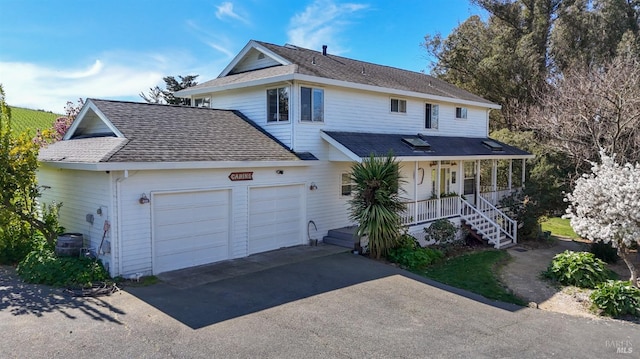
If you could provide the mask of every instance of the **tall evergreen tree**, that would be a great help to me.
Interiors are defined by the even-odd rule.
[[[173,76],[167,76],[163,78],[165,84],[165,88],[164,90],[157,86],[150,88],[148,94],[141,92],[140,97],[148,103],[160,103],[184,105],[191,106],[191,100],[187,98],[176,98],[173,94],[178,91],[183,89],[197,85],[196,78],[200,75],[188,75],[186,76],[178,76],[178,80]]]

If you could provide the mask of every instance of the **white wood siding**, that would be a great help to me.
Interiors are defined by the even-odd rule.
[[[303,194],[309,193],[306,170],[305,168],[275,168],[253,169],[253,181],[231,181],[227,178],[231,172],[251,171],[252,169],[244,168],[205,170],[145,171],[129,171],[128,178],[124,178],[124,173],[118,173],[117,177],[121,178],[119,194],[120,212],[122,231],[121,245],[122,267],[119,274],[152,273],[152,261],[151,204],[140,204],[138,200],[142,193],[151,194],[167,191],[202,190],[230,190],[231,211],[230,244],[229,250],[230,258],[238,258],[247,256],[248,200],[249,186],[284,185],[305,183],[306,190]],[[280,175],[276,173],[276,169],[281,169],[284,173]]]
[[[259,51],[255,49],[251,49],[240,62],[236,65],[232,71],[232,73],[238,73],[280,65],[277,61],[263,54]]]
[[[212,95],[212,108],[223,109],[238,110],[248,118],[263,128],[286,146],[292,148],[292,122],[267,122],[267,97],[266,92],[268,88],[273,88],[274,86],[268,87],[257,87],[240,91],[231,91]],[[292,116],[293,106],[290,104],[290,116]],[[286,84],[275,85],[277,86],[290,86]]]
[[[110,176],[103,172],[93,172],[55,169],[42,164],[37,173],[38,185],[51,187],[42,190],[41,203],[51,204],[52,202],[63,203],[60,212],[60,224],[65,228],[66,232],[73,232],[82,233],[86,244],[98,250],[103,234],[104,222],[108,221],[113,225],[112,221],[114,214],[111,205],[111,188],[109,180]],[[99,257],[112,272],[114,263],[112,262],[110,253],[104,253]],[[113,234],[113,228],[108,231],[105,240],[112,246]],[[87,215],[93,215],[93,224],[87,221]],[[102,214],[97,214],[99,208]]]

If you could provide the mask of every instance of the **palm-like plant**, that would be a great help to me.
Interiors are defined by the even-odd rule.
[[[394,246],[401,234],[401,221],[400,212],[404,210],[405,206],[401,201],[399,193],[403,181],[400,175],[400,165],[390,153],[386,158],[371,156],[360,163],[354,164],[351,169],[351,177],[355,187],[353,191],[354,197],[349,201],[350,207],[350,218],[358,223],[357,236],[368,236],[370,254],[377,259],[387,254],[388,250]]]

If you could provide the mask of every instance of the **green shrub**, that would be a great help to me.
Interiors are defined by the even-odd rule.
[[[609,243],[597,242],[593,242],[590,247],[590,252],[594,254],[596,258],[600,259],[607,263],[616,263],[620,257],[617,254],[617,249],[613,247],[609,241]]]
[[[640,289],[633,287],[629,281],[614,281],[610,280],[603,283],[599,284],[590,297],[594,305],[601,310],[606,315],[616,317],[627,314],[634,315],[640,315]]]
[[[53,249],[54,243],[48,242],[44,236],[40,231],[36,230],[28,223],[19,219],[16,215],[7,211],[0,211],[0,264],[4,264],[13,265],[22,261],[30,252],[47,248]],[[43,224],[53,232],[61,233],[65,229],[59,226],[58,215],[61,204],[53,203],[49,205],[43,204],[41,211]]]
[[[565,285],[571,285],[586,288],[595,288],[597,284],[601,283],[609,279],[608,272],[606,268],[606,264],[601,260],[595,257],[593,253],[585,252],[575,252],[566,250],[562,253],[557,254],[553,259],[548,268],[543,274],[546,277]]]
[[[441,244],[449,242],[455,241],[458,227],[450,221],[446,219],[438,219],[429,226],[424,229],[425,233],[425,240],[433,240],[437,244]]]
[[[13,265],[21,261],[32,251],[42,249],[47,245],[47,240],[38,232],[31,231],[31,227],[23,222],[15,221],[10,222],[0,226],[0,264]]]
[[[56,257],[53,251],[46,249],[31,252],[26,257],[17,267],[17,273],[25,282],[37,284],[45,284],[53,286],[79,286],[86,287],[90,286],[95,282],[103,281],[109,279],[109,275],[99,261],[95,261],[89,258],[67,257]]]
[[[401,247],[414,249],[417,248],[421,247],[417,239],[411,235],[406,233],[404,234],[403,234],[399,237],[396,245],[395,248],[401,248]]]
[[[387,259],[401,266],[410,270],[417,270],[426,268],[429,265],[438,261],[444,257],[443,253],[440,251],[435,249],[418,247],[416,248],[405,247],[399,247],[391,249],[388,254]]]

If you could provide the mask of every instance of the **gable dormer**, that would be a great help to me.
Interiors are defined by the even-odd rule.
[[[227,76],[276,66],[283,65],[291,65],[290,61],[280,56],[254,40],[251,40],[238,54],[221,73],[218,77],[219,78]]]
[[[85,138],[106,137],[115,137],[124,138],[123,134],[118,130],[96,106],[91,99],[88,99],[84,106],[68,130],[63,139],[65,140]]]

